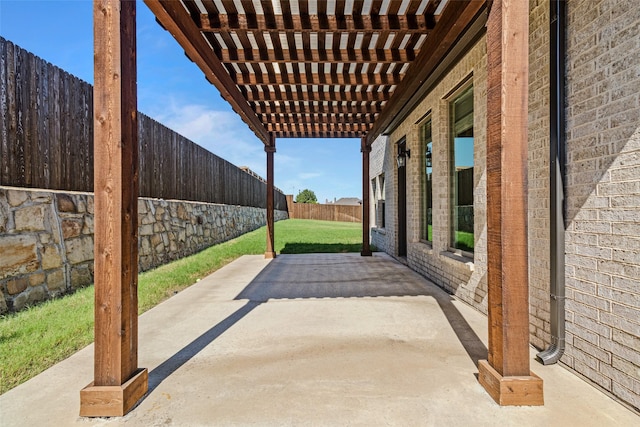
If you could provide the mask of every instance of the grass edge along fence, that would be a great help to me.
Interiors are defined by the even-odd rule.
[[[91,85],[0,37],[0,121],[0,184],[5,186],[88,192],[93,192],[93,89]],[[138,113],[140,197],[182,200],[266,208],[266,182],[208,151],[142,113]],[[287,210],[285,195],[277,189],[274,199],[276,210]]]
[[[88,345],[93,341],[93,286],[81,289],[73,294],[38,305],[17,313],[0,316],[0,395],[24,382]],[[139,278],[139,313],[143,313],[171,296],[243,255],[264,253],[267,230],[263,227],[237,238],[210,247],[200,252],[141,274]],[[361,249],[362,231],[359,224],[351,223],[305,220],[286,220],[275,223],[276,251],[280,253],[339,252],[357,252]]]

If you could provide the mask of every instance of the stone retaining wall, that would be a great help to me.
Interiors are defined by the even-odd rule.
[[[0,313],[19,310],[25,307],[93,283],[93,219],[94,207],[92,194],[35,190],[18,188],[0,187]],[[265,210],[260,208],[156,199],[141,198],[138,205],[139,239],[139,270],[143,271],[197,252],[210,246],[233,238],[263,226],[266,220]],[[275,211],[275,221],[288,218],[287,211]]]

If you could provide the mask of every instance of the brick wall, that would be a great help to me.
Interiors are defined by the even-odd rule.
[[[530,317],[530,339],[532,344],[539,349],[546,348],[550,343],[550,300],[549,296],[550,292],[550,239],[549,235],[550,225],[549,134],[549,108],[550,104],[549,83],[550,4],[550,0],[530,0],[529,71],[528,186],[528,214]]]
[[[640,407],[640,91],[640,10],[635,0],[569,0],[567,31],[567,93],[566,256],[566,293],[567,347],[562,363],[636,409]],[[422,160],[414,154],[407,165],[408,261],[410,266],[482,311],[486,311],[486,244],[484,167],[485,163],[486,68],[485,41],[483,37],[424,99],[410,116],[386,139],[377,140],[371,157],[377,159],[371,175],[384,171],[387,183],[387,226],[384,234],[371,233],[375,243],[390,253],[397,253],[395,230],[397,171],[393,161],[396,143],[405,136],[412,153],[423,153],[418,136],[419,120],[431,112],[434,145],[433,194],[434,239],[432,244],[422,241]],[[529,221],[530,338],[532,344],[541,349],[550,343],[549,306],[550,254],[549,179],[549,0],[530,0],[529,148],[528,161]],[[473,263],[449,253],[448,122],[448,97],[453,88],[471,74],[474,82],[475,137],[475,227],[476,247]]]
[[[375,142],[371,158],[384,158],[382,164],[386,178],[387,196],[386,200],[387,222],[384,235],[378,236],[372,231],[373,242],[376,246],[385,248],[388,253],[397,253],[396,231],[397,225],[396,209],[397,199],[397,170],[395,162],[396,144],[401,138],[406,137],[407,148],[411,150],[412,155],[407,162],[407,259],[410,266],[482,312],[486,312],[486,181],[485,177],[486,105],[486,43],[483,37],[470,50],[447,74],[388,138]],[[468,79],[474,83],[474,158],[475,254],[473,259],[458,256],[449,251],[450,230],[449,167],[450,158],[449,125],[449,100],[453,90]],[[432,120],[433,150],[433,244],[421,240],[423,233],[423,188],[424,150],[419,140],[419,121],[430,111]],[[377,170],[372,167],[372,176]]]
[[[394,153],[388,143],[388,137],[381,135],[374,141],[370,155],[370,181],[376,179],[376,192],[381,198],[385,200],[385,208],[387,221],[384,228],[379,228],[375,226],[378,213],[376,211],[378,196],[374,196],[372,186],[369,186],[370,196],[371,242],[372,245],[378,250],[390,253],[393,253],[393,244],[391,238],[394,234],[395,230],[395,226],[391,219],[390,215],[391,209],[394,209],[395,205],[391,200],[396,195],[388,190],[388,186],[387,179],[392,167],[395,163]],[[385,177],[385,189],[380,188],[379,178],[383,173]]]
[[[566,250],[567,318],[567,350],[563,362],[598,385],[635,407],[640,408],[640,92],[640,9],[636,0],[572,0],[567,3],[568,12],[567,55],[567,219]]]

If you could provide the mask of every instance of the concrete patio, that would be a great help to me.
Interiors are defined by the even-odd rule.
[[[371,258],[353,254],[282,255],[271,261],[259,256],[244,256],[141,316],[139,328],[139,366],[149,368],[149,392],[137,408],[123,418],[95,419],[79,418],[79,392],[93,377],[93,346],[88,347],[26,383],[0,396],[0,424],[7,426],[131,425],[136,426],[279,425],[574,426],[640,426],[640,417],[614,401],[560,366],[543,366],[532,360],[532,370],[544,380],[545,407],[499,407],[477,382],[477,359],[486,358],[487,317],[459,302],[422,277],[383,253],[376,253]]]

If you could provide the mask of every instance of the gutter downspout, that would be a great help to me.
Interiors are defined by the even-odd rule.
[[[551,0],[550,5],[550,309],[551,345],[545,350],[537,354],[537,359],[544,365],[552,364],[559,361],[565,350],[565,253],[564,183],[566,139],[565,134],[565,85],[566,69],[565,65],[566,47],[566,8],[564,0]]]

